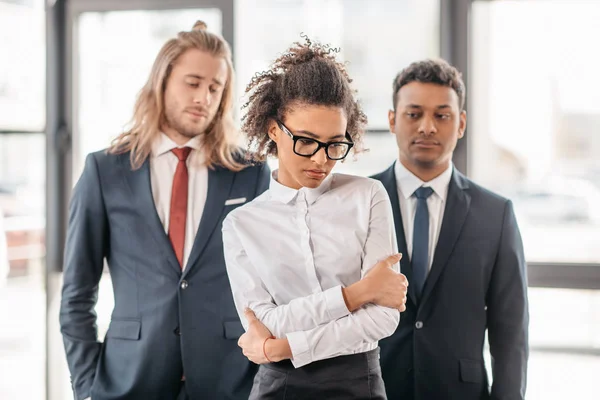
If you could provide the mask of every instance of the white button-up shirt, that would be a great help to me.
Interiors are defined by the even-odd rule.
[[[186,161],[188,169],[188,204],[185,234],[183,268],[186,266],[195,238],[203,212],[206,201],[208,188],[208,170],[205,164],[205,159],[201,142],[201,137],[197,136],[188,141],[184,146],[179,146],[162,132],[153,145],[150,161],[150,172],[152,193],[158,216],[168,235],[171,197],[174,176],[179,160],[171,150],[178,147],[188,147],[193,148]]]
[[[399,322],[399,310],[369,304],[352,313],[346,308],[341,289],[358,281],[379,261],[398,252],[391,207],[388,195],[380,182],[367,178],[333,173],[317,188],[290,189],[271,179],[270,189],[251,202],[231,212],[223,223],[223,236],[226,265],[236,306],[244,327],[248,328],[243,312],[245,307],[250,307],[277,339],[287,337],[293,356],[292,363],[297,368],[318,360],[376,349],[378,340],[393,334]]]
[[[417,199],[413,194],[419,188],[423,186],[432,188],[434,192],[427,200],[429,216],[429,238],[428,261],[428,267],[430,270],[433,260],[435,250],[441,229],[450,180],[452,175],[452,164],[440,175],[428,182],[424,182],[403,166],[400,161],[396,161],[395,166],[395,173],[397,184],[400,207],[407,248],[410,257],[412,258],[414,222],[416,213]]]

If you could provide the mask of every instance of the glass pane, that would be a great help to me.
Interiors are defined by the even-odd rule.
[[[76,130],[74,140],[74,179],[79,176],[86,154],[108,147],[112,139],[119,135],[131,119],[137,94],[144,84],[148,76],[157,53],[165,42],[181,31],[191,29],[196,20],[205,20],[211,32],[222,33],[222,17],[220,9],[189,9],[190,10],[88,12],[81,14],[78,20],[78,45],[75,50],[77,67],[75,100]]]
[[[0,398],[5,399],[27,398],[36,399],[44,398],[45,332],[46,303],[44,286],[45,220],[45,135],[41,134],[8,134],[0,135],[0,377]]]
[[[236,2],[236,15],[244,16],[235,20],[237,83],[239,98],[243,98],[244,89],[255,73],[266,70],[271,62],[280,55],[295,41],[304,42],[299,34],[304,33],[312,40],[317,40],[342,49],[338,59],[348,62],[347,67],[369,121],[369,129],[388,131],[387,111],[392,108],[392,82],[397,73],[414,60],[439,56],[439,0],[375,0],[366,2],[361,0],[298,0],[292,1],[270,0],[244,0]],[[351,159],[338,165],[336,170],[366,175],[376,173],[388,167],[397,156],[395,140],[390,134],[369,134],[365,144],[371,151],[361,155],[355,163]],[[271,161],[276,168],[276,161]]]
[[[533,348],[554,349],[561,348],[582,351],[589,349],[600,350],[600,291],[586,290],[538,288],[529,288],[529,293],[531,320],[530,332],[530,344]],[[568,316],[568,324],[557,324],[556,316]]]
[[[596,381],[600,370],[600,291],[534,288],[529,290],[530,308],[530,340],[531,352],[528,377],[528,398],[535,399],[557,400],[566,398],[579,399],[600,398],[600,390]]]
[[[600,69],[600,54],[591,43],[600,36],[600,2],[570,1],[510,1],[476,2],[473,7],[472,68],[470,87],[471,100],[470,139],[470,173],[475,180],[513,199],[524,241],[527,259],[531,261],[552,262],[600,262],[600,140],[600,81],[597,77]]]
[[[0,64],[0,130],[33,131],[42,131],[45,126],[45,25],[44,2],[40,0],[31,0],[27,1],[5,2],[0,1],[0,52],[3,60]]]
[[[597,378],[600,371],[600,311],[600,291],[584,290],[539,288],[530,288],[528,293],[530,317],[529,338],[530,351],[527,381],[527,399],[561,400],[566,399],[595,399],[600,397],[600,390],[597,384]],[[484,356],[489,377],[491,378],[492,362],[489,353],[489,345],[487,341]],[[568,316],[568,318],[557,318],[557,316]]]

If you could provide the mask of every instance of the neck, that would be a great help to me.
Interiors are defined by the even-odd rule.
[[[424,182],[428,182],[434,179],[439,176],[449,168],[451,164],[450,159],[449,161],[434,165],[417,165],[411,164],[405,160],[399,159],[403,166],[417,177]]]
[[[188,137],[179,133],[179,132],[172,128],[167,126],[163,126],[162,131],[174,142],[179,146],[182,146],[186,144],[191,138]]]
[[[283,167],[282,169],[280,164],[278,171],[277,172],[277,182],[284,186],[294,189],[299,190],[302,186],[301,187]]]

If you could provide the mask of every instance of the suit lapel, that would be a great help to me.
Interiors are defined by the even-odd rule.
[[[207,198],[200,223],[190,255],[184,271],[184,277],[192,269],[201,255],[217,225],[221,218],[225,202],[229,197],[235,174],[236,173],[221,167],[215,167],[217,168],[208,170],[208,185]]]
[[[391,202],[396,233],[398,246],[398,251],[402,254],[401,267],[401,271],[406,277],[409,282],[411,282],[412,276],[412,268],[409,255],[407,248],[398,194],[397,183],[394,170],[395,163],[393,165],[381,174],[381,180],[388,193]],[[414,293],[414,287],[409,284],[408,295],[415,305],[417,304],[416,297]]]
[[[468,213],[471,199],[468,193],[468,183],[466,179],[458,170],[454,169],[448,191],[448,195],[446,204],[440,233],[435,252],[432,266],[424,286],[421,304],[425,303],[430,295],[436,283],[447,263],[461,232]]]
[[[131,196],[142,219],[146,224],[150,232],[161,251],[167,258],[170,265],[178,274],[182,271],[177,260],[170,241],[159,218],[154,201],[151,188],[150,169],[148,158],[139,169],[135,170],[131,169],[129,158],[129,153],[121,155],[121,166],[127,185],[131,192]]]

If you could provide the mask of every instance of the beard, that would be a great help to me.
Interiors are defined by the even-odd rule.
[[[193,121],[183,109],[180,113],[173,108],[167,106],[165,112],[166,121],[169,126],[180,134],[186,137],[191,138],[204,134],[213,121],[215,115],[210,115],[206,118],[202,118],[197,121]]]

